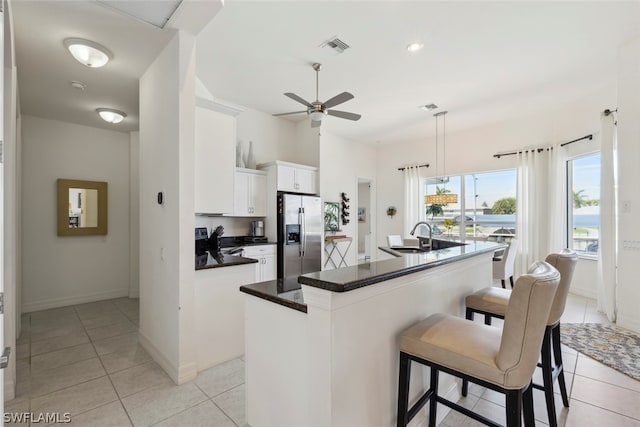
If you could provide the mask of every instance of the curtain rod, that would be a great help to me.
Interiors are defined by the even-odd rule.
[[[533,151],[542,152],[542,151],[552,149],[552,147],[548,147],[546,148],[536,148],[521,150],[513,152],[501,153],[494,154],[493,157],[498,159],[504,156],[516,155],[516,154],[529,151]],[[560,144],[561,147],[586,139],[591,140],[593,139],[593,134],[590,134],[583,137],[579,138]]]
[[[427,164],[420,164],[422,165],[417,165],[417,167],[425,167],[427,168],[431,165]],[[397,168],[397,170],[402,171],[403,171],[407,168],[405,167],[399,167],[401,168]]]

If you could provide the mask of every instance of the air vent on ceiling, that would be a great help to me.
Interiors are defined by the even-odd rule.
[[[351,47],[348,44],[341,40],[336,36],[334,36],[322,44],[321,47],[325,47],[328,46],[335,50],[335,51],[339,53],[342,53],[347,49]]]

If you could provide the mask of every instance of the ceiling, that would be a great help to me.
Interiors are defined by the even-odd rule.
[[[16,0],[11,3],[13,13],[20,102],[22,114],[30,115],[113,130],[130,131],[138,129],[138,79],[170,39],[173,31],[161,29],[112,9],[119,6],[117,1],[101,3],[94,1],[24,1]],[[113,59],[103,68],[89,68],[79,63],[68,53],[63,44],[63,40],[70,37],[88,39],[103,45],[111,51]],[[95,112],[96,108],[113,108],[127,113],[126,119],[120,124],[110,124],[101,120]],[[84,91],[72,88],[69,83],[74,80],[84,82],[87,86]],[[173,5],[170,12],[175,9],[175,2],[162,2]]]
[[[447,109],[447,131],[475,126],[541,110],[570,101],[601,88],[615,85],[618,48],[624,41],[640,34],[640,2],[368,2],[363,1],[333,2],[323,1],[269,2],[227,1],[224,8],[197,37],[197,75],[212,94],[221,99],[272,114],[303,110],[303,106],[284,96],[283,92],[293,92],[310,101],[315,99],[315,74],[310,64],[318,61],[324,65],[320,75],[320,101],[325,100],[343,91],[352,92],[356,98],[335,108],[362,114],[364,118],[356,122],[327,117],[321,126],[343,137],[361,141],[385,143],[417,139],[432,131],[432,113]],[[320,45],[335,34],[352,47],[341,54]],[[414,40],[425,44],[421,51],[411,54],[405,47]],[[433,102],[442,108],[431,112],[420,110],[418,106]],[[307,116],[299,115],[290,119],[299,121]]]
[[[319,97],[323,101],[345,90],[354,94],[356,98],[335,108],[363,114],[358,123],[329,116],[321,126],[342,137],[360,141],[385,143],[413,140],[433,131],[433,113],[446,109],[448,132],[538,111],[566,102],[615,83],[618,47],[625,41],[640,34],[640,2],[486,2],[310,1],[229,1],[197,38],[197,75],[215,97],[270,114],[301,110],[305,108],[282,94],[291,91],[310,101],[315,99],[315,75],[310,63],[321,62]],[[172,31],[155,27],[168,19],[161,14],[146,20],[130,17],[141,9],[157,12],[159,4],[170,15],[180,0],[29,1],[13,0],[13,7],[21,113],[103,128],[127,131],[138,129],[138,79],[172,36]],[[68,37],[86,38],[105,45],[115,56],[104,68],[90,69],[76,62],[65,50],[62,41]],[[100,106],[124,111],[129,115],[119,126],[102,122],[94,112]],[[335,34],[352,47],[341,54],[320,45]],[[411,55],[405,48],[413,40],[425,44],[422,50]],[[70,87],[69,81],[80,80],[88,85],[84,92]],[[431,112],[420,110],[418,106],[434,102],[442,108]],[[126,14],[112,9],[127,7]],[[289,120],[304,120],[303,114]]]

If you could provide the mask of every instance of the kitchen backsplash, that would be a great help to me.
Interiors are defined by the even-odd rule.
[[[209,234],[216,227],[221,224],[224,228],[224,236],[244,236],[249,235],[249,229],[251,221],[258,220],[265,220],[265,218],[259,217],[246,218],[213,216],[201,216],[195,215],[195,227],[207,227]]]

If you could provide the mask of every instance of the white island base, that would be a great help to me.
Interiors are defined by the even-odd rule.
[[[440,312],[464,316],[464,296],[492,284],[492,252],[487,252],[346,292],[334,292],[302,284],[302,289],[308,312],[304,313],[251,295],[245,295],[246,335],[246,381],[247,423],[253,427],[390,427],[396,425],[399,350],[398,339],[400,332],[433,313]],[[410,405],[416,401],[428,384],[428,368],[413,363]],[[440,394],[458,394],[457,383],[449,375],[441,375]],[[427,425],[425,407],[409,425]],[[375,268],[375,263],[361,265],[356,268]],[[446,415],[447,410],[439,411],[439,421]]]

